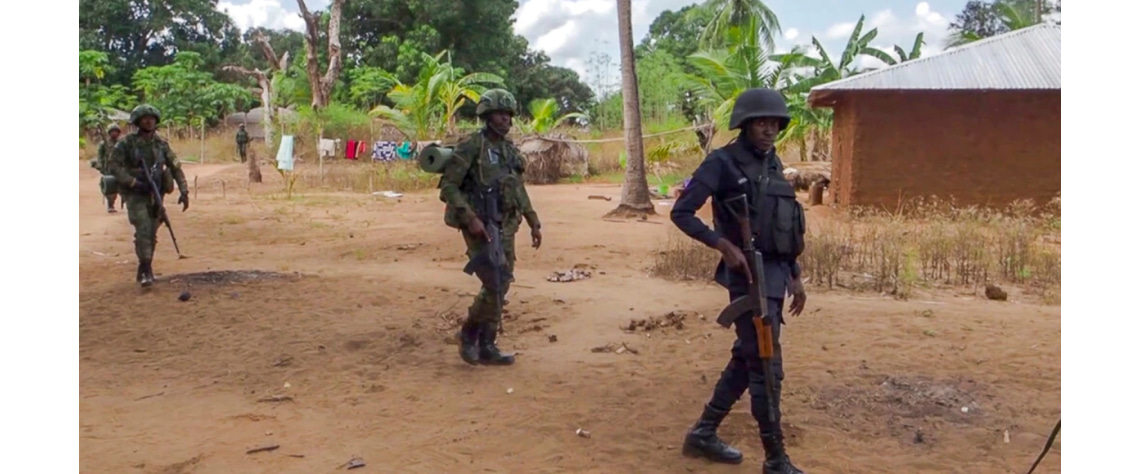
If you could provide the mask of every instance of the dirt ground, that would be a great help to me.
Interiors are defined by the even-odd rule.
[[[513,367],[470,367],[460,360],[451,336],[479,283],[459,270],[465,262],[461,237],[442,223],[442,206],[434,192],[411,193],[399,199],[359,194],[311,194],[284,200],[279,176],[263,166],[266,183],[247,190],[241,165],[186,165],[187,176],[199,184],[188,213],[178,212],[168,197],[183,260],[177,259],[165,227],[160,230],[155,267],[159,282],[145,292],[135,283],[132,232],[124,212],[106,214],[98,193],[97,173],[83,162],[79,176],[80,378],[80,463],[84,473],[337,473],[354,457],[367,464],[351,472],[579,472],[618,473],[758,472],[763,453],[745,394],[719,432],[746,455],[744,466],[726,466],[681,457],[680,445],[687,428],[695,421],[728,357],[733,334],[712,321],[728,297],[715,284],[673,283],[645,276],[654,249],[666,239],[668,202],[650,222],[607,222],[600,217],[617,204],[619,185],[562,185],[529,188],[544,225],[545,243],[538,252],[525,245],[526,230],[519,234],[518,262],[500,347],[520,352]],[[808,310],[787,324],[783,338],[786,362],[784,417],[792,459],[809,473],[1023,473],[1036,456],[1060,413],[1061,308],[1013,301],[995,302],[948,292],[902,302],[872,294],[809,290]],[[547,275],[577,265],[591,269],[591,279],[549,283]],[[627,332],[630,320],[667,317],[681,323]],[[1060,472],[1059,440],[1037,472]],[[246,454],[249,449],[279,444],[276,450]],[[614,196],[612,201],[586,199],[595,194]]]

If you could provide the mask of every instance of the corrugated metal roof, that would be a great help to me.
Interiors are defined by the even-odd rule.
[[[812,88],[812,95],[819,91],[900,90],[1061,90],[1061,31],[1059,26],[1040,24],[978,41],[926,57],[821,85]]]

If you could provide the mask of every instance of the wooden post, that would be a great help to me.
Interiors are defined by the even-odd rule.
[[[809,189],[809,206],[817,206],[822,204],[823,200],[823,192],[825,187],[823,181],[817,181],[813,183]]]
[[[223,194],[223,199],[227,198],[226,197],[226,183],[223,179],[221,182]]]
[[[193,189],[194,193],[194,200],[197,201],[198,197],[197,190],[198,192],[198,177],[196,174],[194,177]]]
[[[201,148],[200,157],[200,163],[204,165],[206,161],[205,158],[205,147],[204,143],[205,135],[205,122],[206,121],[202,120],[201,125],[201,131],[200,150]]]

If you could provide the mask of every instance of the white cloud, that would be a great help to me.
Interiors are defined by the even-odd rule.
[[[784,38],[790,41],[794,40],[798,37],[799,33],[798,29],[794,28],[790,28],[784,32]]]
[[[835,24],[828,28],[824,36],[826,39],[836,39],[848,37],[854,30],[856,23],[854,22],[844,22]]]
[[[930,12],[930,7],[929,3],[925,2],[921,2],[916,5],[915,12],[917,16],[922,17],[926,17]]]
[[[222,1],[218,3],[217,9],[227,13],[233,20],[236,26],[242,30],[257,26],[273,29],[286,28],[299,31],[304,29],[304,22],[297,13],[285,9],[280,0],[252,0],[247,3],[239,5],[228,1]],[[323,8],[327,2],[311,2],[306,4],[310,9]]]

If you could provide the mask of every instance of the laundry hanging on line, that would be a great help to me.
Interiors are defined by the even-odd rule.
[[[357,155],[356,150],[357,152],[357,140],[348,140],[346,145],[345,152],[345,158],[351,160],[356,159]]]
[[[326,157],[332,158],[331,157],[335,156],[336,150],[336,141],[331,139],[320,139],[318,147],[319,156],[323,158]]]
[[[389,141],[378,141],[373,144],[371,158],[375,161],[390,162],[395,160],[396,156],[396,143]]]

